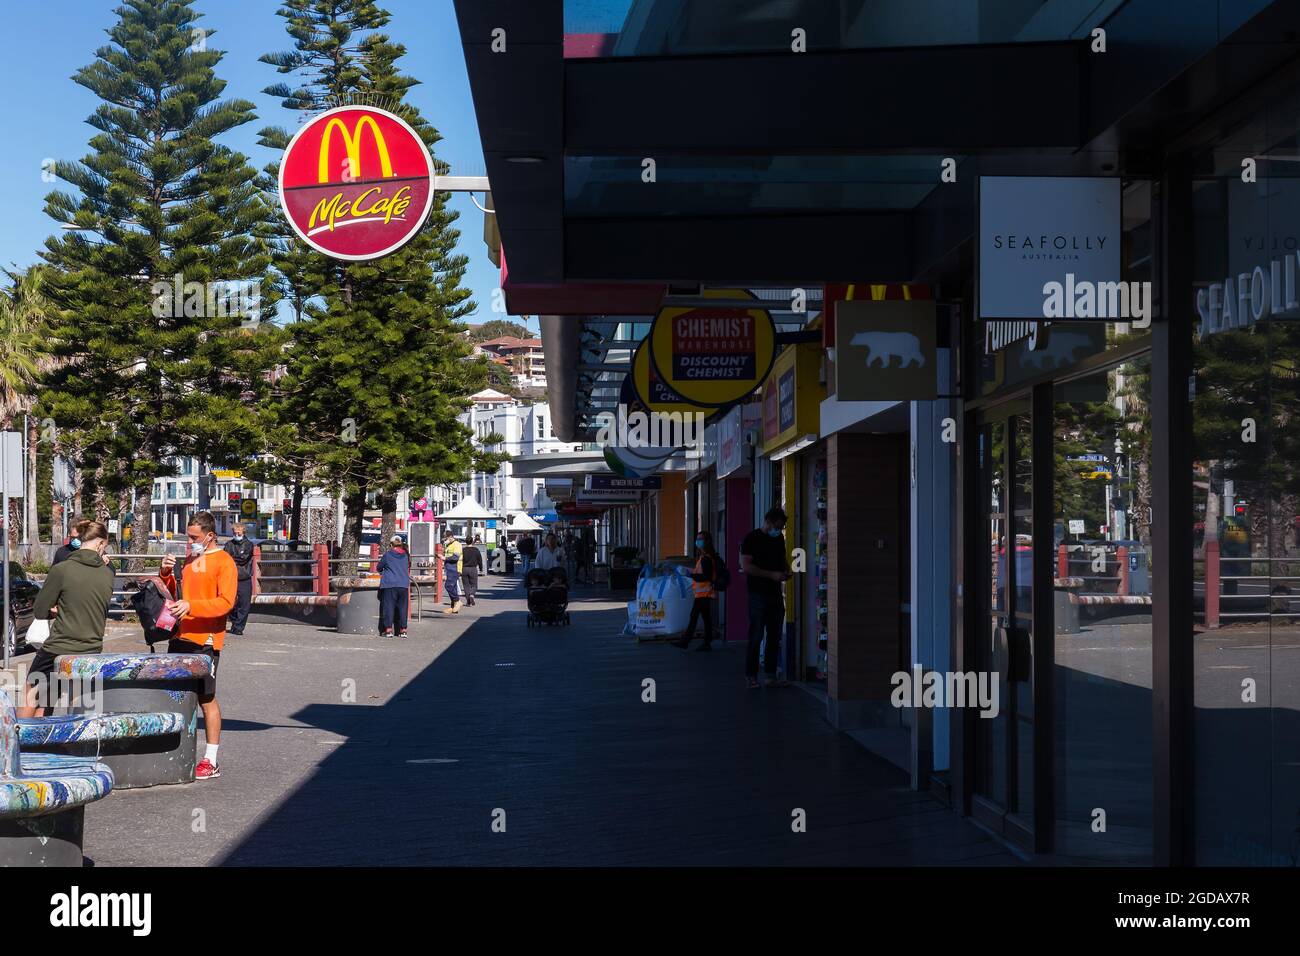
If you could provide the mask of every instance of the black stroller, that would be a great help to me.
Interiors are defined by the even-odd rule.
[[[528,627],[558,624],[568,625],[572,622],[567,611],[568,591],[567,576],[563,568],[557,567],[549,570],[537,568],[530,569],[526,577],[528,613],[527,621]]]

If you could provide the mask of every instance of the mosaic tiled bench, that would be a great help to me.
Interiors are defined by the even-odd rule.
[[[71,714],[33,718],[18,718],[19,747],[24,754],[48,753],[95,759],[112,767],[121,757],[139,754],[153,754],[174,747],[187,727],[186,719],[178,712]],[[129,780],[131,766],[122,768]]]
[[[55,676],[71,683],[74,688],[90,686],[98,678],[102,683],[99,710],[117,720],[134,717],[136,728],[152,731],[118,741],[81,743],[79,747],[100,747],[101,759],[113,770],[116,788],[124,789],[193,782],[197,750],[198,695],[212,682],[212,660],[203,654],[103,654],[95,655],[62,655],[55,659]],[[84,714],[92,703],[74,696],[69,707],[73,714]]]
[[[86,804],[104,798],[114,787],[114,777],[110,767],[83,757],[22,753],[19,745],[20,733],[14,707],[7,692],[0,690],[0,866],[83,866],[84,808]]]

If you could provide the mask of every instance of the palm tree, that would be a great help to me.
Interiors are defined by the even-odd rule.
[[[17,423],[19,416],[29,414],[35,402],[36,381],[53,365],[53,358],[45,347],[46,339],[43,328],[54,310],[43,292],[43,274],[41,268],[34,267],[23,271],[0,270],[9,278],[9,287],[0,289],[0,426],[7,430]],[[35,416],[30,416],[27,423],[27,454],[24,502],[28,526],[39,535],[36,489],[37,483],[37,449],[39,429]],[[14,537],[19,522],[11,521],[10,541]]]

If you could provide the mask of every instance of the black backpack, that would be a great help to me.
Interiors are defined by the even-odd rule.
[[[142,581],[138,590],[131,598],[131,602],[144,631],[144,638],[152,653],[155,644],[167,641],[173,637],[176,631],[175,625],[169,629],[159,628],[156,623],[166,605],[171,599],[155,581],[146,579]]]
[[[711,557],[714,563],[714,573],[713,586],[715,591],[721,592],[726,591],[730,583],[730,574],[728,569],[721,557],[715,554]]]

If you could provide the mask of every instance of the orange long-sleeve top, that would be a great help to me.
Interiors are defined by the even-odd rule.
[[[190,612],[181,620],[178,635],[180,639],[199,645],[205,645],[211,640],[214,650],[221,651],[224,642],[226,618],[236,601],[238,585],[238,569],[232,557],[223,550],[217,549],[186,559],[181,578],[183,591],[181,598],[190,604]],[[160,576],[172,592],[176,593],[175,579],[170,571],[164,570]]]

